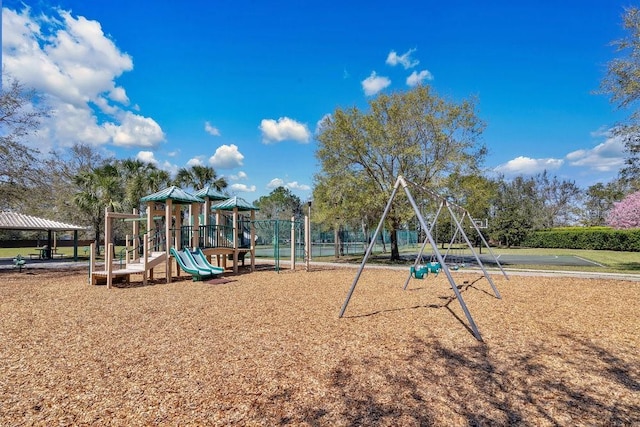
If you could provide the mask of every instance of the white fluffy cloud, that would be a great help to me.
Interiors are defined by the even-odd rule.
[[[240,153],[239,148],[234,144],[229,145],[222,145],[216,149],[214,155],[209,158],[209,164],[216,169],[232,169],[243,165],[244,155]]]
[[[240,171],[236,174],[228,175],[228,178],[231,180],[235,181],[244,180],[248,178],[247,174],[243,171]]]
[[[141,151],[136,155],[136,159],[146,163],[152,164],[156,166],[158,165],[158,161],[155,157],[153,152],[151,151]]]
[[[196,157],[189,159],[186,164],[188,167],[197,166],[203,166],[204,164],[204,163],[201,158],[202,157]]]
[[[293,190],[309,191],[311,188],[309,185],[301,184],[300,185],[297,181],[287,182],[280,178],[274,178],[266,185],[267,189],[274,189],[280,187],[284,187]]]
[[[410,50],[401,55],[399,55],[393,50],[389,53],[386,60],[386,64],[393,66],[400,64],[406,69],[412,68],[418,65],[419,61],[411,58],[411,54],[417,50],[415,49],[410,49]]]
[[[307,126],[287,117],[280,117],[277,121],[272,119],[263,119],[259,127],[260,131],[262,132],[263,142],[267,144],[274,142],[278,142],[286,140],[291,140],[303,143],[308,143],[310,139],[311,134]]]
[[[218,128],[214,126],[211,125],[209,121],[207,121],[205,122],[205,126],[204,128],[207,133],[213,136],[221,136],[221,134]]]
[[[619,170],[624,165],[625,159],[625,150],[624,143],[621,138],[607,133],[605,142],[599,144],[593,148],[577,150],[569,153],[566,157],[571,166],[585,167],[600,172],[607,172]]]
[[[19,78],[20,82],[46,96],[52,114],[42,122],[43,133],[37,137],[45,139],[50,146],[83,143],[95,145],[106,144],[134,147],[155,147],[166,139],[160,127],[153,119],[136,114],[128,110],[130,101],[124,88],[116,85],[115,79],[124,73],[133,69],[133,61],[129,55],[120,51],[113,41],[105,35],[99,22],[81,17],[74,17],[70,12],[58,9],[52,9],[49,16],[42,14],[33,17],[27,6],[20,11],[3,8],[3,68],[9,75]]]
[[[121,115],[121,123],[117,125],[113,123],[106,123],[104,126],[111,137],[113,144],[117,146],[132,147],[155,147],[159,141],[164,140],[164,134],[159,126],[153,119],[137,115],[127,111]]]
[[[559,169],[565,160],[549,158],[535,159],[523,156],[520,156],[494,168],[496,172],[502,173],[508,176],[513,176],[522,174],[525,175],[532,175],[543,172],[545,170],[549,171]]]
[[[422,84],[424,80],[429,80],[429,81],[433,80],[433,75],[427,70],[423,70],[419,72],[413,71],[411,75],[406,78],[406,84],[411,87]]]
[[[371,75],[367,78],[361,82],[363,90],[366,96],[371,96],[375,95],[387,87],[391,84],[391,80],[389,78],[381,76],[377,76],[376,72],[372,71]]]
[[[255,192],[256,190],[256,186],[254,185],[248,185],[240,183],[235,183],[230,186],[231,190],[235,192]]]

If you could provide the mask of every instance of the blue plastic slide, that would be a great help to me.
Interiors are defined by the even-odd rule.
[[[192,259],[195,265],[196,265],[201,269],[210,271],[214,274],[224,274],[224,268],[214,266],[210,264],[206,258],[205,254],[202,252],[200,248],[196,248],[195,250],[191,251],[185,250],[189,255]]]
[[[187,273],[192,275],[194,281],[201,280],[204,278],[210,278],[221,273],[214,273],[208,269],[202,269],[197,266],[189,255],[188,251],[178,251],[174,249],[176,248],[171,248],[170,251],[171,255],[173,255],[183,271]]]

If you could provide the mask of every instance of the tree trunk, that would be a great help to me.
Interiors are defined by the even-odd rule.
[[[100,256],[100,227],[101,223],[100,222],[96,222],[94,225],[95,229],[95,233],[96,251],[96,255],[99,256]]]
[[[399,261],[400,259],[398,244],[397,235],[397,228],[394,226],[391,231],[390,235],[391,253],[391,258],[390,256],[391,261]]]
[[[334,257],[339,259],[340,255],[340,250],[341,244],[340,239],[339,226],[335,226],[334,231]]]

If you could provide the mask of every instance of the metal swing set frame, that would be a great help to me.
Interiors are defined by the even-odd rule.
[[[474,220],[466,209],[449,201],[444,197],[431,190],[419,185],[411,183],[431,198],[440,202],[438,209],[430,227],[426,224],[425,220],[408,187],[408,183],[403,176],[398,176],[391,194],[378,225],[365,254],[341,309],[339,317],[343,317],[367,261],[371,253],[377,237],[392,206],[400,187],[403,189],[426,235],[425,239],[410,271],[403,288],[406,289],[422,258],[425,248],[429,244],[441,269],[445,274],[452,290],[464,313],[474,336],[477,340],[482,341],[482,337],[454,279],[444,257],[438,249],[432,233],[439,216],[444,210],[448,211],[456,228],[450,247],[457,234],[460,233],[492,288],[496,298],[501,299],[501,296],[490,275],[475,251],[462,225],[467,218],[480,237],[484,246],[486,247],[504,276],[508,280],[508,276],[491,249],[479,228],[478,221]],[[457,216],[454,211],[459,212]]]

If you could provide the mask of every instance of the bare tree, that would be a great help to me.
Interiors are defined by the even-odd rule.
[[[34,90],[27,89],[17,80],[5,74],[3,79],[4,83],[0,92],[0,207],[10,207],[25,196],[25,188],[39,182],[37,149],[28,146],[22,141],[25,137],[36,132],[42,119],[47,115],[43,101]]]

